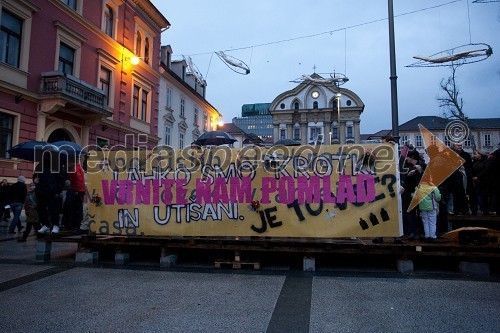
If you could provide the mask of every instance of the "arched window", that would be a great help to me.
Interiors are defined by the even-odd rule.
[[[144,59],[145,63],[149,64],[150,42],[149,38],[147,38],[145,39],[144,54]]]
[[[142,47],[142,35],[140,31],[137,31],[136,44],[136,55],[140,57],[141,54],[140,54]]]
[[[294,108],[295,110],[299,110],[299,102],[295,102],[294,104]]]
[[[313,105],[313,109],[318,109],[318,102],[316,101],[314,101]]]
[[[105,20],[104,25],[105,23],[104,31],[108,36],[113,37],[113,28],[114,14],[112,8],[108,5],[106,5],[105,8]]]

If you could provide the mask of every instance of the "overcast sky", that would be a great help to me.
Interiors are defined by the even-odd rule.
[[[295,87],[297,83],[290,82],[304,74],[340,72],[346,74],[349,80],[343,87],[355,92],[366,104],[361,119],[361,132],[367,134],[391,128],[391,100],[387,0],[314,0],[308,1],[286,0],[151,0],[171,23],[171,27],[162,34],[162,45],[172,45],[175,60],[183,55],[190,56],[208,82],[206,99],[221,112],[226,123],[241,115],[242,104],[271,102],[279,94]],[[404,67],[415,62],[414,55],[429,56],[445,50],[472,43],[487,43],[493,48],[493,55],[485,61],[462,66],[458,70],[458,83],[464,103],[464,111],[470,118],[483,118],[500,117],[500,2],[478,4],[465,0],[394,0],[399,118],[400,125],[418,115],[443,115],[436,98],[441,94],[439,86],[441,80],[450,76],[449,67],[419,68]],[[240,59],[250,66],[250,75],[240,75],[229,69],[213,52],[225,49],[227,54]]]

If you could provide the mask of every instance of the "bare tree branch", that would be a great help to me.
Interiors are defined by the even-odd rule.
[[[439,107],[443,109],[443,116],[449,119],[457,119],[467,124],[468,117],[465,114],[463,110],[463,100],[460,96],[460,90],[457,84],[457,75],[456,71],[460,65],[458,64],[453,64],[451,67],[451,76],[447,79],[442,79],[440,83],[440,87],[443,95],[438,97]],[[475,151],[475,141],[473,135],[470,135],[470,139],[472,144],[472,147]]]

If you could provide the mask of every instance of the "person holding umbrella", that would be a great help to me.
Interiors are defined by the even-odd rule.
[[[59,234],[59,209],[58,204],[61,192],[66,178],[66,174],[65,170],[53,170],[50,156],[44,156],[43,161],[37,166],[37,170],[34,175],[34,180],[37,184],[35,191],[38,202],[37,205],[37,210],[39,221],[41,227],[38,231],[39,234],[48,234],[51,230],[50,228],[52,224],[52,234]]]

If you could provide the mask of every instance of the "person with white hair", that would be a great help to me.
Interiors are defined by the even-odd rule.
[[[16,183],[11,185],[9,189],[9,197],[11,200],[10,206],[13,212],[13,219],[10,224],[8,232],[11,233],[15,233],[15,229],[17,225],[18,232],[22,231],[23,227],[20,220],[21,211],[22,211],[27,192],[27,189],[25,183],[26,180],[24,176],[20,175]]]

